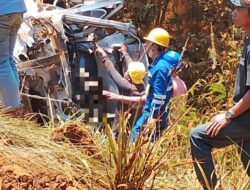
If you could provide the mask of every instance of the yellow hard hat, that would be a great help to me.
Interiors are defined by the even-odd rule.
[[[128,66],[128,72],[131,79],[133,83],[138,84],[144,83],[143,82],[143,80],[146,73],[146,70],[145,65],[141,62],[131,62]]]
[[[152,42],[164,47],[168,47],[169,45],[170,40],[170,36],[168,32],[165,30],[161,28],[156,28],[152,30],[151,31],[147,37],[144,37],[144,39]]]

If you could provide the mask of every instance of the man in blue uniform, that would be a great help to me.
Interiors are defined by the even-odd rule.
[[[103,91],[103,95],[110,100],[115,100],[120,101],[125,104],[133,105],[138,103],[144,105],[143,114],[138,121],[136,125],[133,130],[134,134],[133,140],[135,141],[139,131],[143,129],[149,119],[150,113],[154,113],[156,118],[156,122],[158,127],[158,131],[157,136],[161,135],[159,132],[167,127],[167,115],[166,109],[168,102],[172,96],[172,83],[171,74],[164,79],[164,73],[168,73],[166,70],[172,71],[177,66],[180,61],[180,53],[170,50],[169,50],[161,56],[158,61],[157,66],[154,64],[149,66],[149,70],[151,71],[149,75],[149,84],[147,88],[148,90],[148,96],[145,95],[141,96],[127,96],[121,95],[106,91]],[[184,92],[178,92],[178,85],[177,87],[177,91],[176,95],[180,95]],[[150,84],[156,87],[151,89]],[[154,74],[152,77],[152,72]],[[157,122],[158,118],[160,120]],[[157,70],[161,70],[158,72]],[[167,89],[164,91],[163,89]],[[158,114],[159,116],[157,119]],[[162,122],[159,121],[162,120]]]
[[[160,28],[156,28],[151,31],[146,39],[145,47],[147,55],[152,61],[148,69],[148,84],[146,90],[146,94],[143,96],[126,96],[120,95],[105,91],[103,93],[108,99],[113,100],[117,100],[122,102],[126,104],[135,104],[137,103],[144,104],[143,113],[132,130],[132,137],[133,141],[135,141],[140,131],[143,131],[144,127],[149,124],[156,126],[155,131],[154,139],[159,137],[162,131],[167,128],[168,124],[167,121],[168,111],[167,107],[169,101],[173,94],[172,75],[172,71],[176,68],[180,61],[181,57],[179,53],[171,50],[165,51],[169,44],[170,38],[168,32]]]
[[[18,30],[22,22],[23,14],[26,10],[24,0],[2,0],[0,3],[0,93],[1,101],[5,106],[13,109],[13,110],[17,109],[21,106],[19,94],[19,78],[14,59],[13,58],[13,52],[17,35]]]
[[[170,99],[173,95],[172,76],[172,72],[174,68],[173,63],[178,64],[181,58],[178,53],[173,51],[165,52],[165,50],[168,46],[170,41],[170,37],[167,31],[161,28],[156,28],[151,31],[147,37],[145,37],[146,42],[145,45],[146,51],[149,57],[152,61],[148,69],[148,84],[146,90],[146,98],[142,116],[141,116],[132,130],[132,137],[133,141],[135,141],[140,131],[141,131],[147,126],[153,126],[154,134],[153,141],[158,138],[163,130],[167,128],[168,104]]]

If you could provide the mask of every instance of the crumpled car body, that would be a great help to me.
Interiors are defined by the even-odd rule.
[[[50,10],[43,10],[42,13],[28,11],[19,33],[15,50],[15,56],[21,81],[21,93],[23,101],[29,112],[33,112],[40,113],[50,119],[67,119],[75,114],[75,110],[80,110],[86,122],[97,123],[101,122],[105,119],[113,119],[117,111],[117,102],[113,101],[107,102],[102,95],[102,90],[107,90],[119,94],[119,89],[113,80],[104,68],[101,62],[95,55],[93,51],[95,42],[107,51],[110,58],[119,72],[123,75],[126,70],[125,65],[119,53],[111,47],[115,44],[127,44],[131,56],[134,61],[142,60],[147,67],[147,59],[144,53],[144,49],[140,40],[137,36],[137,29],[131,24],[111,20],[109,19],[123,7],[123,1],[107,0],[102,0],[86,5],[80,4],[74,8],[67,9],[57,8]],[[44,117],[41,117],[39,122],[44,122]]]

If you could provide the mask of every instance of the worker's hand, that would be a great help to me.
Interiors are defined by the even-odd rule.
[[[103,90],[103,95],[107,98],[105,99],[114,100],[119,100],[119,95],[105,90]]]
[[[118,51],[122,53],[124,55],[128,54],[128,49],[126,45],[122,44],[121,45],[121,46],[119,50]]]
[[[100,46],[96,45],[95,54],[101,57],[102,58],[107,57],[107,54],[104,49],[103,50]]]
[[[132,83],[130,76],[128,71],[127,70],[124,74],[124,79],[125,79],[131,82]]]
[[[212,119],[209,124],[207,131],[207,134],[212,137],[213,137],[217,136],[222,129],[227,126],[231,123],[231,120],[226,119],[225,113],[221,114],[219,114],[212,118]]]

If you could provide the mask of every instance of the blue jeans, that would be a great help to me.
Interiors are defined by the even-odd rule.
[[[20,101],[19,92],[19,78],[15,62],[13,58],[13,52],[17,36],[18,29],[19,29],[23,19],[22,13],[14,13],[16,14],[12,14],[4,15],[0,16],[0,93],[1,101],[5,106],[13,108],[17,108],[21,105]]]
[[[248,111],[234,119],[232,121],[228,126],[222,129],[218,136],[214,137],[207,136],[208,123],[204,124],[192,129],[190,134],[191,148],[192,157],[194,162],[194,166],[196,174],[204,190],[210,189],[206,185],[202,174],[197,163],[194,161],[198,160],[199,164],[204,172],[211,188],[214,188],[217,182],[217,178],[214,170],[215,170],[213,161],[211,153],[212,148],[220,148],[228,146],[236,143],[239,147],[239,151],[243,164],[247,170],[247,173],[250,177],[250,166],[248,166],[250,159],[250,111]]]
[[[147,112],[143,112],[142,116],[139,118],[132,130],[132,139],[135,143],[137,137],[141,130],[142,132],[147,124],[148,120],[150,116],[150,113]],[[161,117],[160,121],[156,123],[156,127],[157,127],[153,136],[151,140],[151,142],[153,142],[158,139],[164,130],[167,129],[168,126],[167,121],[167,113],[164,113]]]

